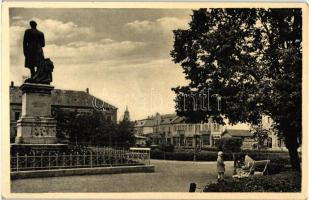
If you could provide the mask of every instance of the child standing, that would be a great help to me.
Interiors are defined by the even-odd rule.
[[[225,166],[223,158],[223,152],[221,151],[218,152],[217,164],[218,180],[218,182],[220,182],[224,180]]]

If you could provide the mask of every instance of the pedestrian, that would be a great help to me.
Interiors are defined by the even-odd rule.
[[[221,151],[218,152],[217,164],[218,180],[218,182],[220,182],[224,180],[225,166],[223,158],[223,152]]]

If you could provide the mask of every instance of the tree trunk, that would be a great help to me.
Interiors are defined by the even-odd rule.
[[[297,150],[297,146],[291,146],[288,148],[290,159],[290,161],[293,169],[299,171],[301,171],[300,161],[299,156]]]
[[[290,134],[286,134],[285,139],[286,147],[287,147],[289,152],[290,160],[291,165],[294,170],[301,171],[300,161],[299,156],[297,150],[299,146],[296,134],[294,135]]]

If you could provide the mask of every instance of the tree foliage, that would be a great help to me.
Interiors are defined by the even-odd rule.
[[[71,111],[60,109],[55,109],[54,111],[57,122],[57,137],[61,140],[68,140],[70,143],[75,144],[100,145],[98,146],[116,146],[127,147],[134,144],[134,140],[133,129],[132,123],[123,121],[117,124],[112,121],[108,120],[102,112],[95,111],[89,112],[83,112]]]
[[[216,122],[223,123],[223,118],[228,118],[231,125],[240,122],[258,124],[262,115],[268,115],[273,119],[278,133],[284,137],[286,145],[289,150],[293,167],[299,170],[299,163],[297,149],[301,142],[301,106],[302,50],[301,43],[302,19],[301,9],[200,9],[193,11],[192,19],[189,24],[190,28],[186,30],[179,29],[174,31],[174,49],[170,52],[174,62],[180,64],[186,77],[189,81],[189,85],[173,88],[177,96],[175,100],[177,102],[176,109],[178,115],[185,116],[194,121],[207,121],[211,116]],[[219,95],[221,99],[221,109],[216,109],[216,99]],[[206,101],[211,106],[203,107],[206,95]],[[209,95],[204,91],[211,91]]]
[[[253,136],[257,142],[257,148],[260,149],[267,147],[265,145],[265,143],[268,139],[268,135],[269,137],[270,131],[268,129],[264,129],[260,127],[256,127],[253,131]]]
[[[221,151],[229,153],[230,152],[239,152],[241,151],[241,147],[243,143],[243,140],[240,138],[236,137],[232,137],[230,138],[222,138],[218,141],[217,145],[218,151]]]

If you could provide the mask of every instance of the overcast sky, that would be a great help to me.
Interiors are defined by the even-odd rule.
[[[92,94],[107,101],[119,108],[118,116],[122,115],[127,104],[132,119],[139,119],[158,112],[163,113],[174,113],[174,95],[170,88],[186,83],[181,68],[173,63],[169,55],[173,42],[173,29],[186,28],[190,19],[191,10],[151,9],[30,9],[18,8],[10,10],[10,40],[11,66],[10,70],[11,80],[19,85],[22,81],[22,75],[29,75],[29,70],[24,67],[24,57],[22,51],[22,40],[25,29],[29,28],[28,21],[35,20],[38,24],[37,28],[45,34],[46,45],[44,49],[45,57],[51,58],[55,66],[53,74],[53,85],[60,89],[85,90],[88,86]]]
[[[29,76],[30,72],[24,66],[24,58],[22,50],[22,40],[25,29],[29,28],[29,20],[35,20],[38,24],[37,28],[45,34],[46,46],[44,50],[45,57],[51,58],[55,65],[52,84],[58,89],[83,90],[89,87],[90,93],[118,107],[118,118],[122,116],[126,106],[128,106],[132,120],[140,119],[159,112],[163,114],[174,113],[175,104],[173,100],[175,96],[171,88],[180,85],[185,85],[186,83],[181,67],[172,62],[169,53],[173,45],[173,35],[172,30],[188,28],[188,23],[191,19],[192,10],[176,9],[71,9],[66,8],[48,9],[10,8],[10,78],[17,85],[22,84],[22,76]]]

